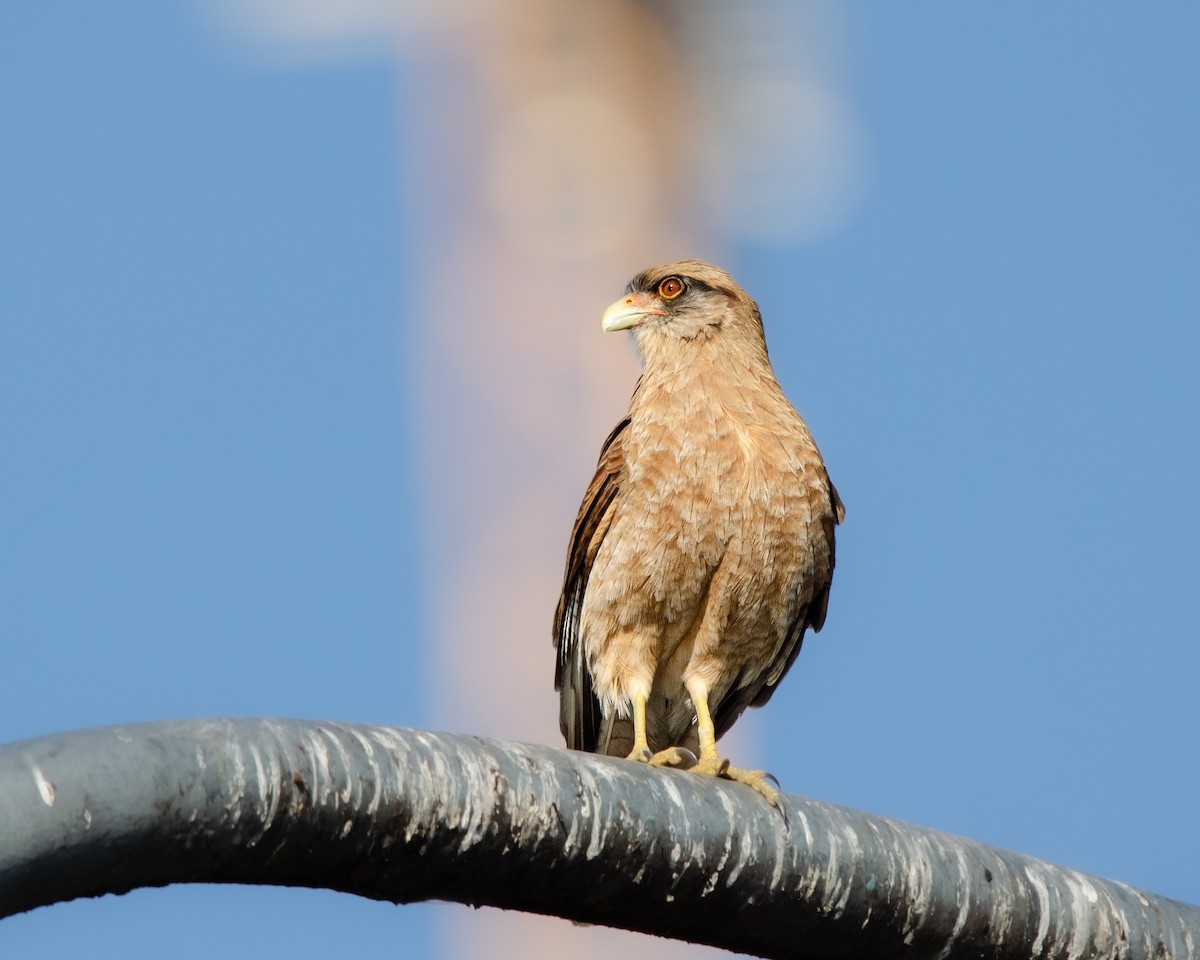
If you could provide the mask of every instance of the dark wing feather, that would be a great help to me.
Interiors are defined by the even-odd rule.
[[[828,548],[829,564],[823,580],[817,587],[811,600],[796,610],[784,642],[769,666],[760,676],[743,685],[737,682],[713,711],[715,734],[719,738],[728,731],[748,706],[759,707],[767,703],[799,654],[806,629],[819,632],[826,618],[830,588],[835,562],[835,526],[844,520],[845,508],[832,482],[826,473],[830,511],[823,525],[823,534]],[[771,682],[767,681],[778,671],[778,676]]]
[[[586,492],[571,534],[561,595],[554,619],[553,640],[557,649],[555,687],[560,695],[560,726],[568,748],[595,752],[601,738],[602,715],[599,701],[594,694],[592,680],[580,634],[580,623],[584,597],[593,562],[611,522],[625,469],[623,438],[631,420],[627,417],[616,426],[603,445],[595,474]]]

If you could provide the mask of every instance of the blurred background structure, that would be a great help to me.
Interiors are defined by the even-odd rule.
[[[1196,9],[1178,1],[1139,14],[1074,2],[1036,13],[935,4],[916,10],[801,3],[321,0],[134,0],[120,10],[13,3],[0,16],[0,74],[7,92],[0,166],[0,689],[0,740],[60,729],[176,716],[285,715],[423,726],[558,743],[549,627],[570,525],[603,438],[624,410],[637,372],[629,344],[599,331],[599,315],[637,269],[681,255],[723,263],[762,304],[776,373],[812,427],[847,506],[829,621],[766,710],[743,719],[734,735],[791,790],[951,830],[1198,903],[1194,680],[1200,671],[1190,600],[1197,579],[1194,420],[1200,412],[1200,301]],[[706,951],[552,921],[434,906],[399,909],[320,892],[186,887],[61,906],[0,924],[0,954],[203,957],[228,949],[315,957],[349,949],[417,956],[696,955]]]

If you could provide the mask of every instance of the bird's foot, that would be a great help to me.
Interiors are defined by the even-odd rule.
[[[653,755],[648,761],[651,765],[660,766],[676,767],[687,769],[694,767],[697,762],[697,758],[691,751],[681,747],[669,747]]]
[[[732,766],[729,759],[716,756],[701,758],[697,764],[691,768],[691,772],[745,784],[763,796],[769,804],[778,810],[786,822],[787,816],[781,800],[778,781],[774,776],[764,771],[746,770]]]
[[[690,751],[680,747],[670,747],[653,754],[648,747],[635,747],[628,756],[627,759],[650,764],[656,766],[678,767],[688,769],[697,763],[695,755]]]

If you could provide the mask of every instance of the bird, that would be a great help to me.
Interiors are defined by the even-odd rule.
[[[627,413],[606,438],[569,538],[562,590],[552,624],[561,730],[568,747],[745,783],[782,811],[776,779],[763,771],[741,769],[720,755],[716,743],[747,708],[765,705],[797,658],[806,630],[819,631],[825,622],[835,561],[835,528],[846,512],[808,428],[784,394],[770,364],[759,306],[725,270],[697,260],[678,260],[639,272],[602,316],[602,331],[630,331],[643,365]]]

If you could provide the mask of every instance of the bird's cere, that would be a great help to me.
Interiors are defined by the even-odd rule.
[[[648,316],[665,316],[666,312],[645,295],[632,294],[624,297],[608,307],[602,317],[602,329],[606,332],[613,332],[632,328],[643,323]]]

